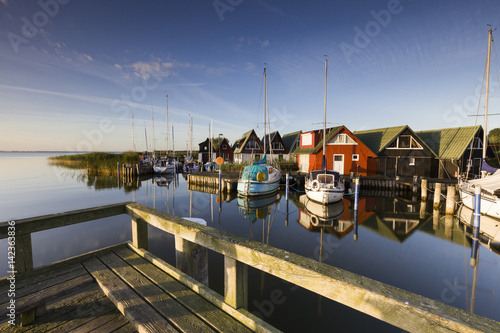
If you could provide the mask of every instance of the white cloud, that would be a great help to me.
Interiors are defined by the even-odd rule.
[[[174,64],[170,62],[162,62],[158,59],[148,62],[137,62],[131,65],[131,69],[132,68],[136,77],[141,78],[145,80],[151,77],[152,74],[158,74],[161,76],[165,77],[171,74],[171,71],[174,66]]]
[[[78,56],[78,60],[79,60],[84,63],[88,63],[93,61],[93,59],[90,55],[84,54],[79,54]]]
[[[269,46],[269,40],[266,40],[262,42],[261,45],[262,47],[266,47]]]

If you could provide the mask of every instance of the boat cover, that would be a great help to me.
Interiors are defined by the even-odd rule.
[[[243,172],[242,179],[245,180],[257,180],[257,174],[262,171],[265,175],[265,177],[264,181],[268,180],[268,168],[262,165],[250,165],[245,167]]]
[[[493,174],[480,179],[471,180],[470,179],[469,184],[474,187],[478,185],[481,186],[482,190],[490,193],[494,195],[495,191],[500,189],[500,169]]]
[[[487,163],[486,159],[483,158],[482,161],[481,170],[492,174],[499,170],[500,169],[491,166]]]

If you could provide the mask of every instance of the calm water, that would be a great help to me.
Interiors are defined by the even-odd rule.
[[[308,203],[300,193],[292,193],[288,205],[283,193],[264,200],[246,202],[233,198],[223,202],[220,213],[215,195],[188,190],[186,181],[181,174],[177,180],[144,179],[134,184],[123,184],[112,178],[88,178],[80,172],[47,165],[47,158],[52,153],[0,153],[0,221],[5,221],[127,201],[135,201],[174,215],[198,217],[207,220],[207,225],[299,254],[424,296],[495,320],[500,321],[500,297],[497,293],[500,285],[500,256],[484,246],[479,245],[479,264],[475,269],[470,267],[471,241],[458,221],[446,222],[444,216],[433,216],[432,210],[421,211],[420,202],[407,198],[361,197],[358,214],[359,228],[354,227],[351,201],[347,199],[325,211]],[[249,310],[282,330],[289,332],[320,331],[371,331],[400,332],[401,330],[263,273],[249,269]],[[131,239],[130,219],[127,215],[109,218],[32,234],[33,258],[36,267],[58,260]],[[173,237],[151,227],[149,233],[151,251],[171,263],[175,264]],[[222,293],[222,255],[209,253],[210,287]],[[7,245],[5,240],[0,240],[0,270],[7,272]],[[283,296],[273,304],[271,295],[278,290]]]

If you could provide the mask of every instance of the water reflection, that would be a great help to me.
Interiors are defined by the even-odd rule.
[[[499,314],[493,314],[489,309],[500,305],[500,301],[495,293],[500,283],[500,278],[498,250],[482,236],[473,238],[473,228],[452,216],[447,216],[432,209],[432,204],[422,203],[411,196],[363,196],[359,198],[358,209],[354,210],[353,198],[346,198],[333,205],[323,206],[307,200],[306,196],[291,192],[288,202],[282,192],[263,198],[238,198],[235,192],[224,192],[220,198],[216,188],[188,185],[182,174],[177,176],[143,177],[127,182],[105,178],[81,178],[84,184],[101,192],[106,188],[118,192],[131,194],[133,200],[173,215],[199,217],[208,221],[210,226],[271,245],[339,267],[472,312],[499,320]],[[260,294],[266,296],[264,289],[287,289],[260,273]],[[456,212],[463,220],[471,222],[472,212],[461,209]],[[326,312],[323,302],[322,313]]]

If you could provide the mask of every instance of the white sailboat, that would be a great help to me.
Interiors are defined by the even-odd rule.
[[[257,196],[270,194],[278,190],[281,178],[281,173],[278,169],[267,164],[266,151],[266,125],[265,127],[267,112],[267,92],[266,69],[264,66],[264,157],[259,161],[255,162],[251,165],[245,167],[237,183],[237,191],[239,196]]]
[[[480,179],[470,180],[459,180],[459,191],[461,199],[464,205],[470,209],[474,209],[475,203],[474,193],[477,187],[481,187],[480,213],[497,218],[500,218],[500,169],[489,175],[485,170],[486,163],[487,139],[487,126],[489,87],[490,65],[492,34],[492,28],[489,29],[488,49],[486,69],[486,81],[484,125],[482,167],[482,176]]]
[[[323,145],[322,170],[314,170],[309,173],[305,181],[305,191],[308,198],[322,204],[329,204],[342,200],[344,192],[344,186],[342,182],[340,182],[340,176],[339,172],[331,170],[327,170],[326,163],[326,107],[327,85],[327,59],[325,59],[325,87],[324,110],[323,133]]]

